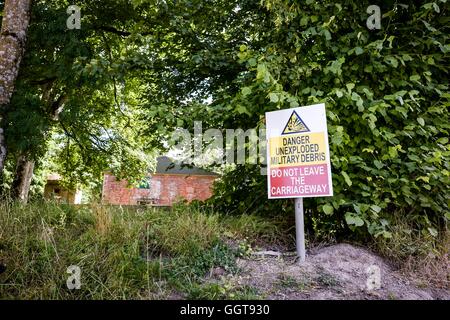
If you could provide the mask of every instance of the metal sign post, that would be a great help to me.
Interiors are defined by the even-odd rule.
[[[297,255],[299,258],[300,263],[305,262],[306,259],[305,244],[304,219],[304,215],[303,198],[295,198],[295,209],[296,231],[296,239]]]
[[[297,251],[300,263],[304,263],[306,258],[305,245],[304,213],[303,198],[333,196],[333,191],[325,104],[322,104],[279,110],[266,113],[266,128],[268,171],[268,199],[278,199],[295,198],[296,241]]]

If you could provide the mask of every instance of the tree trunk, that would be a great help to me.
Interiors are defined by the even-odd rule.
[[[13,182],[11,188],[11,194],[12,198],[21,201],[19,202],[27,203],[32,179],[33,175],[34,165],[34,161],[29,160],[25,155],[20,155],[17,161],[16,170]]]
[[[6,0],[4,5],[2,25],[0,32],[0,126],[3,121],[3,115],[6,105],[9,104],[14,89],[15,81],[17,77],[21,60],[24,52],[25,47],[27,30],[30,18],[31,0]],[[4,129],[0,127],[0,174],[2,173],[7,151],[4,133]]]
[[[27,203],[32,179],[33,175],[34,166],[35,162],[27,159],[31,158],[24,151],[20,156],[17,161],[16,169],[11,189],[11,197],[24,203]],[[55,97],[51,97],[51,88],[47,88],[44,92],[44,102],[49,105],[50,116],[53,121],[58,121],[60,113],[63,111],[66,99],[66,95],[60,95],[56,100],[52,101]],[[44,135],[45,138],[47,136],[48,132],[47,131]]]

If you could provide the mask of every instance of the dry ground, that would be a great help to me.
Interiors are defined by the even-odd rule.
[[[255,288],[262,298],[269,299],[306,299],[310,300],[333,299],[401,299],[414,300],[439,299],[450,300],[450,291],[448,287],[440,288],[421,287],[417,282],[395,270],[381,258],[368,250],[348,244],[339,244],[310,251],[304,264],[299,264],[292,255],[278,255],[274,252],[269,251],[264,254],[254,254],[249,257],[238,261],[241,271],[238,275],[230,276],[224,276],[220,271],[208,281],[230,282],[237,287],[249,286]],[[367,282],[370,275],[370,270],[375,270],[378,266],[380,273],[380,289],[369,290]]]

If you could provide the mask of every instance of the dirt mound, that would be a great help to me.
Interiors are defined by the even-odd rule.
[[[293,255],[270,252],[259,252],[246,259],[240,259],[238,263],[243,272],[233,278],[238,284],[254,287],[267,299],[404,299],[450,299],[450,290],[440,290],[429,288],[418,288],[414,281],[406,278],[392,268],[381,258],[368,250],[347,244],[338,244],[309,252],[306,263],[299,264]]]

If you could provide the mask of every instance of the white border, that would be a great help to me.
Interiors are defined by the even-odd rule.
[[[332,176],[330,159],[329,144],[326,115],[326,110],[325,105],[324,103],[318,104],[288,109],[279,110],[270,112],[266,112],[265,116],[266,118],[266,125],[267,129],[266,140],[267,145],[266,149],[267,169],[267,185],[268,199],[276,199],[299,198],[305,198],[328,197],[333,196],[333,191]],[[274,114],[282,112],[291,115],[294,110],[304,120],[301,116],[311,108],[323,108],[323,118],[318,120],[322,122],[320,124],[323,129],[319,131],[315,130],[309,131],[312,133],[323,132],[325,135],[325,143],[326,162],[328,170],[328,186],[329,192],[324,195],[316,195],[294,196],[271,196],[270,190],[271,188],[270,182],[271,174],[270,145],[270,138],[275,137],[282,137],[281,133],[284,129],[286,123],[282,123],[282,128],[280,133],[275,135],[270,134],[274,131],[277,131],[277,129],[269,127],[269,123],[268,118]],[[306,123],[307,127],[311,128],[310,124]]]

